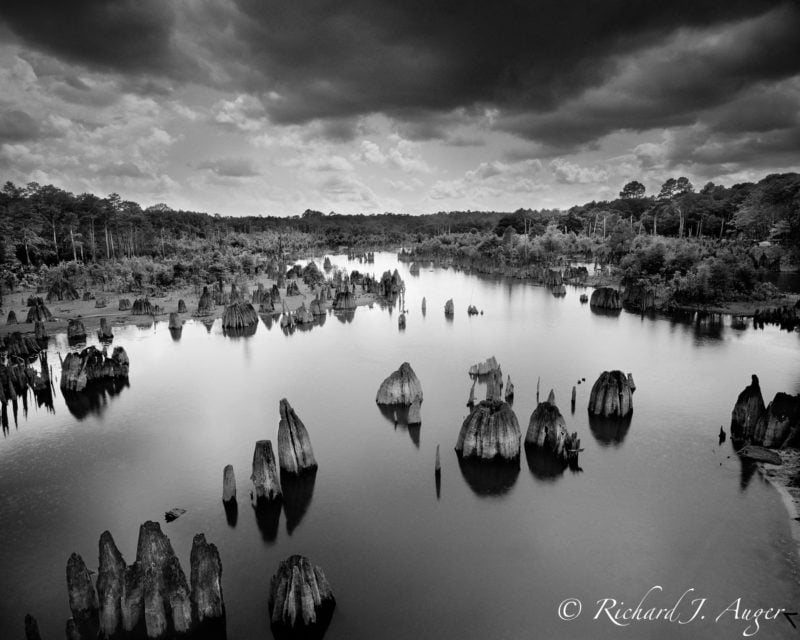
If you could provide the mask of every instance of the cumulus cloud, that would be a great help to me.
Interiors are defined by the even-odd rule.
[[[603,169],[595,167],[584,167],[561,158],[556,158],[551,161],[549,165],[557,181],[566,184],[581,184],[600,183],[605,182],[608,178],[608,172]]]
[[[199,162],[194,165],[196,169],[209,171],[216,175],[221,177],[238,178],[245,178],[254,177],[261,174],[251,159],[243,157],[227,157],[213,160],[206,160]]]
[[[242,94],[231,100],[222,100],[213,106],[213,121],[221,126],[234,128],[243,131],[251,132],[260,129],[264,121],[265,112],[264,107],[259,99],[251,95]]]

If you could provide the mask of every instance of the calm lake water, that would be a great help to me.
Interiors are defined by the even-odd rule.
[[[229,639],[270,638],[266,605],[269,581],[281,559],[300,552],[323,567],[335,591],[338,605],[326,639],[425,638],[595,639],[600,638],[740,638],[750,623],[718,614],[740,597],[740,610],[774,607],[800,611],[800,574],[785,510],[776,491],[716,439],[720,424],[727,430],[735,397],[757,372],[767,401],[778,391],[800,393],[800,334],[732,327],[730,323],[684,322],[628,314],[598,315],[578,302],[582,290],[571,288],[563,299],[530,284],[424,267],[416,277],[391,254],[379,254],[373,266],[334,257],[334,263],[377,274],[397,266],[406,283],[407,330],[397,331],[397,310],[359,308],[350,319],[329,315],[323,326],[286,336],[275,323],[246,338],[225,338],[220,327],[188,322],[177,342],[163,324],[114,330],[131,359],[130,386],[87,407],[69,409],[58,392],[54,413],[32,406],[0,443],[0,638],[22,638],[24,613],[36,615],[44,638],[63,638],[68,609],[64,570],[69,553],[77,551],[96,569],[98,535],[109,528],[127,562],[133,562],[139,523],[160,520],[187,572],[192,535],[202,531],[221,551]],[[514,406],[524,436],[541,377],[542,400],[552,388],[570,429],[582,439],[581,472],[559,471],[538,457],[522,455],[519,471],[503,477],[461,469],[454,449],[470,387],[469,366],[494,354],[517,388]],[[313,486],[294,487],[294,502],[276,518],[257,519],[248,499],[250,468],[255,440],[277,438],[279,399],[287,397],[308,429],[320,467]],[[618,368],[635,375],[634,415],[628,427],[589,425],[586,408],[591,385],[602,370]],[[411,431],[384,418],[373,401],[380,382],[407,359],[423,385],[422,426]],[[691,588],[678,611],[688,621],[695,609],[689,599],[707,599],[691,623],[640,622],[618,628],[603,614],[597,620],[598,600],[611,597],[632,607],[655,585],[644,606],[671,607]],[[221,503],[223,466],[234,464],[239,491],[238,518],[230,522]],[[797,638],[799,633],[781,616],[772,623],[762,620],[758,638]],[[575,621],[561,621],[557,607],[567,598],[580,598],[584,610]],[[436,445],[441,444],[443,472],[438,498],[433,472]],[[165,525],[162,513],[175,506],[188,510],[179,520]],[[66,351],[64,335],[51,344],[50,363]],[[570,389],[580,377],[576,412],[570,414]],[[442,305],[452,296],[456,317],[446,320]],[[484,310],[484,316],[467,317],[468,303]],[[420,312],[421,297],[427,296],[427,316]]]

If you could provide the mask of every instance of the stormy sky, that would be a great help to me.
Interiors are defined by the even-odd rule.
[[[800,167],[800,3],[763,0],[520,0],[490,3],[469,0],[60,0],[3,0],[0,4],[0,180],[51,183],[74,192],[117,193],[127,199],[226,214],[294,215],[308,208],[353,213],[560,207],[614,196],[628,180],[638,179],[652,192],[669,176],[687,175],[699,188],[709,180],[728,185]]]

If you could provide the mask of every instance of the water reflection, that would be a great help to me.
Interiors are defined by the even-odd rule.
[[[595,306],[590,306],[591,313],[599,316],[614,317],[618,317],[621,313],[621,309],[608,309],[602,308]]]
[[[526,443],[524,448],[528,467],[534,478],[539,480],[552,481],[562,476],[568,465],[562,458],[555,456],[552,452],[537,446]]]
[[[280,500],[265,501],[260,499],[253,507],[257,525],[261,533],[263,540],[268,543],[274,543],[277,538],[280,517],[282,505]]]
[[[395,430],[407,431],[414,445],[419,449],[421,438],[421,423],[410,425],[408,423],[409,407],[402,405],[377,405],[378,409],[385,419],[393,425]]]
[[[607,446],[618,446],[622,444],[628,432],[632,420],[632,416],[628,416],[624,418],[596,416],[589,414],[589,424],[592,433],[599,444]]]
[[[223,501],[224,510],[225,510],[227,524],[232,528],[236,527],[238,520],[238,503],[235,498],[228,501]]]
[[[745,491],[756,474],[758,469],[758,466],[756,462],[743,457],[737,454],[736,457],[739,458],[740,464],[740,487],[741,491]]]
[[[515,484],[520,471],[519,459],[512,461],[488,461],[458,456],[459,468],[467,484],[477,496],[500,496],[506,494]]]
[[[313,498],[316,476],[316,469],[299,475],[289,474],[281,470],[281,483],[283,494],[283,505],[286,521],[287,532],[290,536],[300,523],[308,509]]]
[[[223,328],[223,335],[230,338],[247,338],[252,336],[256,333],[258,326],[257,322],[250,326],[242,328]]]
[[[182,336],[183,326],[175,328],[169,328],[169,330],[172,340],[176,342],[179,342]]]
[[[354,319],[355,315],[355,309],[351,310],[339,311],[334,312],[334,314],[339,321],[346,324],[352,323]]]
[[[65,390],[62,391],[66,406],[72,415],[81,420],[92,414],[100,415],[106,408],[111,398],[120,394],[122,390],[130,386],[128,379],[106,379],[90,382],[82,392]]]

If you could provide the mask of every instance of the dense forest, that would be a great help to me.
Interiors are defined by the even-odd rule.
[[[163,204],[143,209],[138,203],[123,200],[117,195],[73,194],[51,185],[5,183],[0,194],[0,283],[7,291],[27,278],[37,280],[53,271],[92,272],[94,280],[114,271],[116,279],[139,285],[150,282],[167,287],[176,280],[200,282],[218,279],[230,274],[257,272],[272,257],[342,249],[358,250],[407,246],[429,255],[459,255],[510,264],[549,263],[564,255],[610,264],[624,277],[683,283],[679,297],[690,300],[751,292],[759,279],[759,268],[776,268],[775,252],[754,262],[752,248],[766,240],[786,266],[800,263],[800,173],[772,174],[757,182],[725,186],[708,183],[698,191],[685,176],[666,180],[658,194],[648,195],[640,182],[634,180],[623,186],[616,200],[594,201],[564,210],[456,211],[414,216],[401,214],[346,215],[308,210],[294,217],[226,216],[190,211],[176,211]]]

